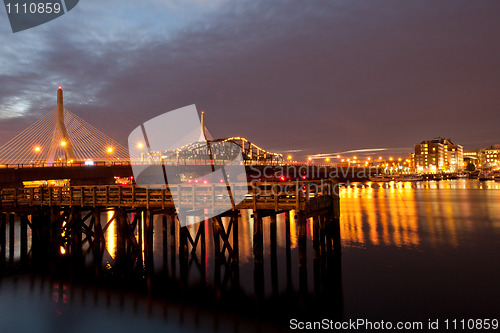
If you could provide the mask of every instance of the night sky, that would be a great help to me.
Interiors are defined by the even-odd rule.
[[[500,142],[500,0],[395,1],[312,1],[148,0],[134,1],[112,0],[81,0],[78,6],[64,16],[36,28],[12,34],[4,7],[0,11],[0,146],[56,106],[56,87],[63,86],[66,107],[125,145],[130,131],[148,119],[177,108],[192,104],[207,113],[207,126],[214,137],[242,136],[267,149],[280,152],[293,151],[296,157],[319,153],[334,153],[360,149],[391,148],[387,152],[379,151],[373,154],[392,154],[402,149],[408,153],[417,142],[439,136],[449,138],[468,149],[480,148]]]

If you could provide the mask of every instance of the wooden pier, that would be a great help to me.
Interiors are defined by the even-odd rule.
[[[276,260],[276,227],[277,215],[285,212],[287,263],[291,262],[290,218],[294,218],[297,230],[300,281],[307,281],[307,240],[306,229],[307,219],[312,218],[312,248],[313,258],[318,259],[327,253],[340,253],[339,207],[338,184],[333,179],[321,181],[260,182],[231,185],[233,189],[238,186],[248,192],[244,200],[220,216],[203,218],[205,209],[216,209],[224,203],[223,196],[228,194],[228,186],[224,184],[177,184],[165,189],[150,189],[133,186],[90,186],[10,188],[0,190],[0,259],[12,261],[14,256],[15,221],[19,220],[20,254],[21,261],[28,259],[42,260],[46,257],[63,256],[79,259],[90,253],[99,266],[106,248],[106,231],[112,223],[116,223],[117,237],[116,241],[117,261],[136,261],[142,267],[151,266],[153,261],[153,223],[161,223],[163,260],[165,264],[175,270],[175,262],[178,258],[182,275],[187,275],[193,259],[202,273],[205,262],[197,258],[197,250],[203,259],[207,250],[213,251],[216,264],[226,266],[239,263],[238,229],[241,225],[241,210],[251,210],[253,219],[253,250],[256,290],[263,288],[264,228],[269,228],[271,256],[271,261]],[[182,228],[175,210],[186,207],[202,218],[200,223]],[[213,237],[213,248],[207,249],[207,223]],[[31,228],[31,249],[28,248],[28,232]],[[231,273],[239,280],[237,266]],[[181,203],[180,207],[174,207],[174,197]],[[108,213],[108,218],[102,222],[102,213]],[[10,240],[6,249],[6,237]]]

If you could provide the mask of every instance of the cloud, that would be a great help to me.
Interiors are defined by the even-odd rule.
[[[209,6],[200,1],[150,1],[124,5],[123,1],[112,0],[104,6],[99,2],[85,1],[59,20],[20,34],[9,34],[6,26],[0,34],[3,47],[0,51],[0,119],[12,119],[0,122],[0,139],[6,140],[14,123],[21,126],[47,112],[55,105],[55,91],[60,84],[65,90],[66,107],[123,143],[131,130],[146,120],[167,111],[194,103],[207,114],[207,125],[216,137],[244,136],[264,148],[278,150],[301,150],[305,154],[336,150],[349,150],[367,145],[385,147],[395,145],[412,147],[414,143],[438,136],[446,136],[461,144],[480,141],[500,141],[496,130],[500,124],[500,118],[495,116],[500,106],[497,88],[500,83],[500,69],[496,66],[500,53],[500,47],[496,41],[500,25],[500,5],[490,2],[445,1],[441,2],[357,1],[304,2],[300,1],[220,1]]]

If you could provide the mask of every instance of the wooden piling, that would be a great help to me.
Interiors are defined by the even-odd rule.
[[[2,259],[6,257],[6,226],[7,222],[6,215],[5,213],[1,213],[0,216],[0,246],[1,250],[0,255]]]
[[[237,212],[231,217],[232,221],[232,231],[233,249],[234,255],[237,261],[239,261],[239,238],[238,240],[239,235],[238,226],[239,219],[239,215]]]
[[[20,251],[21,259],[23,262],[27,259],[28,249],[28,218],[26,214],[22,214],[21,216],[20,227]]]
[[[176,231],[175,233],[176,225],[176,215],[171,213],[170,218],[170,250],[171,266],[172,276],[175,277],[176,267]]]
[[[216,260],[220,260],[223,255],[221,252],[220,231],[220,227],[219,222],[216,217],[211,219],[212,225],[213,242],[214,246],[214,256]]]
[[[13,213],[9,214],[9,260],[13,261],[14,256],[15,246],[15,215],[16,214]]]
[[[321,225],[322,215],[317,215],[313,217],[313,273],[314,289],[316,294],[319,295],[321,291],[321,265],[320,261],[321,253],[320,239],[322,238],[321,229],[320,225]]]
[[[168,273],[168,239],[169,235],[168,234],[167,215],[163,214],[162,217],[162,243],[163,263],[163,267]]]
[[[291,265],[292,267],[291,258],[291,240],[290,221],[290,217],[291,211],[287,211],[285,214],[285,234],[286,244],[285,248],[286,254],[286,275],[287,289],[291,290],[292,288],[292,270]]]
[[[259,211],[253,211],[253,243],[254,261],[257,263],[263,263],[263,225],[262,218],[259,213]]]
[[[305,216],[301,214],[298,214],[298,244],[299,266],[299,290],[301,294],[307,294],[308,287],[307,284],[307,247],[306,249],[307,237],[306,230],[307,224],[307,220]]]
[[[144,236],[145,243],[144,243],[146,263],[146,267],[152,267],[153,263],[153,251],[154,229],[154,213],[151,209],[147,209],[146,214],[145,229],[144,233],[145,237]]]
[[[270,219],[271,219],[270,226],[270,249],[271,254],[270,258],[271,262],[271,281],[272,291],[275,296],[278,292],[278,272],[277,249],[277,219],[276,214],[271,214]]]

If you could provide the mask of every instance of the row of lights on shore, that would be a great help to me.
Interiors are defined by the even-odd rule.
[[[384,157],[380,156],[377,160],[372,161],[372,157],[367,157],[366,161],[358,160],[357,156],[353,156],[351,161],[351,158],[343,159],[342,160],[341,155],[336,155],[336,157],[339,161],[337,162],[342,163],[346,163],[350,162],[357,163],[365,163],[365,164],[373,162],[382,162]],[[390,156],[389,161],[392,162],[403,162],[403,158],[398,158],[396,159]],[[323,161],[327,163],[331,161],[331,157],[327,157],[323,159],[325,160]],[[293,159],[293,155],[288,155],[286,160],[290,161]],[[317,159],[310,156],[306,159],[310,162],[314,160],[312,159]],[[409,159],[405,159],[403,163],[409,163],[410,161]]]
[[[113,147],[107,147],[106,150],[108,154],[114,153],[112,152],[114,151]],[[34,150],[36,153],[40,152],[42,148],[40,146],[36,146],[34,149]],[[61,141],[60,144],[63,148],[64,147],[67,145],[67,142],[65,141]]]

